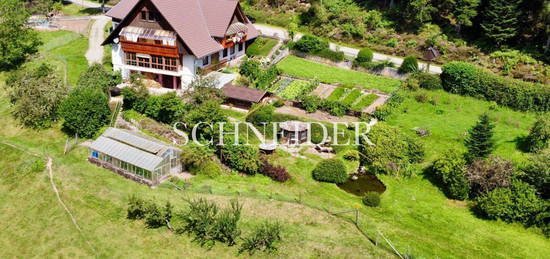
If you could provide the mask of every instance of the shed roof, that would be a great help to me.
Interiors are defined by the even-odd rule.
[[[243,101],[257,103],[261,101],[263,97],[265,97],[267,93],[266,91],[255,89],[244,87],[240,87],[229,84],[226,84],[222,89],[223,92],[227,98],[229,98]]]

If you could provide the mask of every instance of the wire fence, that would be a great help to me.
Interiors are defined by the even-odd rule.
[[[376,224],[365,215],[360,212],[358,208],[352,208],[341,210],[331,209],[306,201],[301,193],[293,197],[274,193],[251,192],[214,190],[211,186],[205,185],[195,188],[185,182],[181,184],[174,184],[173,182],[167,181],[159,187],[166,188],[176,189],[183,192],[189,192],[203,194],[208,194],[221,196],[240,197],[269,200],[298,204],[327,214],[345,221],[353,225],[358,231],[368,242],[393,254],[402,259],[409,257],[399,252],[395,245],[376,228]]]

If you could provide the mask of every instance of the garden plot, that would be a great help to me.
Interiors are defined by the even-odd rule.
[[[276,94],[276,95],[288,100],[295,100],[304,94],[309,93],[312,89],[314,83],[309,81],[301,80],[297,80],[289,78],[283,77],[268,90],[270,92]]]
[[[338,87],[326,98],[330,101],[340,102],[351,107],[351,110],[357,111],[361,111],[367,107],[375,101],[378,97],[377,95],[370,93],[366,93],[358,89],[350,89],[342,87]]]

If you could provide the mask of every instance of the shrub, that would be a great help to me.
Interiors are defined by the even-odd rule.
[[[143,219],[145,216],[147,203],[144,200],[140,198],[135,195],[131,195],[128,202],[127,214],[127,218],[132,220]]]
[[[326,141],[323,130],[323,127],[317,124],[311,124],[311,135],[310,133],[311,138],[311,142],[315,144],[319,144],[325,141]],[[329,131],[331,130],[327,129],[327,136],[325,137],[328,137]]]
[[[255,229],[253,233],[249,236],[243,239],[243,243],[241,245],[239,249],[239,253],[248,252],[251,256],[257,251],[265,251],[272,252],[277,250],[276,244],[282,239],[280,235],[281,231],[281,226],[277,223],[272,223],[266,222],[262,224],[262,225]]]
[[[203,198],[188,201],[189,209],[183,212],[176,214],[175,218],[183,224],[177,224],[174,228],[177,234],[185,233],[192,234],[196,237],[193,240],[198,242],[202,245],[213,246],[216,241],[227,243],[230,246],[235,245],[236,241],[241,233],[238,224],[241,215],[242,207],[237,200],[231,200],[229,208],[224,209],[220,209],[218,205]]]
[[[333,101],[326,99],[321,103],[321,108],[329,113],[334,116],[338,116],[339,117],[345,115],[351,108],[350,106],[338,101]]]
[[[98,130],[109,123],[111,113],[108,102],[108,97],[98,89],[86,87],[77,87],[70,93],[68,98],[62,103],[60,110],[60,116],[64,119],[63,126],[65,130],[72,134],[78,134],[79,137],[89,138],[93,137]]]
[[[273,116],[275,109],[276,108],[272,105],[257,104],[252,107],[249,113],[246,118],[246,122],[249,122],[255,125],[261,126],[262,125],[266,123],[269,123],[273,121]]]
[[[360,155],[359,151],[355,150],[348,150],[343,156],[344,159],[351,161],[355,161],[359,160],[360,156]]]
[[[226,141],[223,146],[220,147],[220,157],[223,163],[235,170],[251,175],[253,175],[259,172],[261,168],[261,162],[259,158],[259,153],[257,149],[250,146],[242,145],[236,145],[231,141]]]
[[[544,149],[548,148],[550,141],[550,113],[545,116],[541,116],[535,123],[531,129],[529,134],[526,139],[526,146],[529,152],[537,152]]]
[[[400,67],[399,68],[399,72],[404,73],[410,73],[418,71],[419,67],[418,68],[418,63],[416,57],[412,56],[408,56],[406,57],[405,57]]]
[[[356,62],[361,63],[368,63],[372,61],[373,57],[373,53],[371,49],[367,48],[362,48],[359,52],[355,60]]]
[[[154,96],[150,97],[147,101],[147,106],[145,112],[146,115],[162,123],[171,124],[181,119],[182,116],[187,107],[183,102],[182,99],[177,96],[175,92],[171,92],[160,96]]]
[[[378,207],[380,204],[380,194],[377,192],[367,192],[365,196],[362,199],[363,203],[367,206],[372,207]]]
[[[102,65],[96,63],[91,66],[85,71],[81,74],[77,82],[77,86],[84,87],[90,87],[101,90],[107,95],[111,89],[121,83],[122,79],[120,73],[113,72],[109,71]]]
[[[153,202],[151,202],[147,205],[145,213],[145,222],[148,228],[158,228],[166,225],[166,223],[164,215],[160,208]]]
[[[526,165],[522,169],[523,174],[521,175],[521,179],[526,182],[534,186],[542,198],[546,199],[550,198],[550,150],[545,150],[531,157]]]
[[[482,196],[476,200],[476,210],[489,219],[499,219],[508,222],[519,222],[527,225],[531,225],[538,213],[542,212],[543,206],[543,202],[536,196],[536,192],[529,184],[516,180],[514,180],[509,188],[497,188]]]
[[[458,94],[471,96],[479,98],[483,98],[489,101],[494,101],[501,105],[510,107],[514,109],[526,111],[550,111],[550,86],[525,82],[518,80],[510,79],[498,76],[489,71],[464,62],[451,62],[444,65],[441,77],[443,88],[447,91]]]
[[[312,172],[312,176],[315,180],[324,182],[337,183],[335,184],[344,183],[348,177],[344,163],[339,159],[327,159],[320,162],[319,163]]]
[[[131,85],[122,89],[122,94],[124,98],[123,107],[126,111],[131,109],[143,114],[147,106],[146,104],[149,97],[149,94],[147,88],[143,83],[140,78],[133,74],[130,79]]]
[[[321,106],[321,105],[323,101],[321,98],[315,95],[310,95],[303,97],[301,100],[301,105],[308,113],[312,113],[318,110],[319,106]]]
[[[255,80],[258,76],[261,71],[261,66],[260,62],[254,59],[248,59],[244,61],[240,65],[239,69],[239,73],[253,80]]]
[[[415,100],[420,103],[427,103],[429,100],[429,98],[426,93],[420,93],[416,95],[415,96]]]
[[[204,165],[198,168],[191,170],[191,172],[197,175],[202,175],[213,178],[222,175],[224,170],[223,169],[217,162],[209,160],[210,161],[206,161]]]
[[[369,140],[375,145],[370,145],[363,140],[359,148],[361,154],[361,162],[369,167],[372,172],[390,174],[401,174],[414,163],[422,162],[424,155],[424,150],[422,145],[414,138],[401,132],[398,128],[384,124],[379,124],[367,134]]]
[[[455,151],[449,151],[442,157],[435,161],[432,166],[432,171],[438,180],[443,186],[445,194],[449,197],[454,199],[463,200],[467,199],[470,189],[469,182],[466,176],[466,162],[462,154]]]
[[[404,101],[404,97],[400,94],[398,93],[394,93],[387,101],[384,105],[380,106],[373,112],[373,116],[379,120],[382,121],[386,120],[400,104]]]
[[[469,160],[484,158],[491,154],[495,147],[495,142],[493,138],[493,134],[494,125],[487,114],[482,114],[479,118],[479,120],[476,125],[469,130],[467,138],[465,140],[465,145],[468,149],[468,154],[467,156]]]
[[[326,58],[334,62],[340,62],[344,60],[345,56],[344,52],[340,51],[334,51],[327,48],[319,51],[318,51],[311,53],[320,57]]]
[[[273,106],[277,108],[281,107],[285,105],[284,101],[283,101],[279,99],[278,99],[272,103]]]
[[[412,78],[418,80],[419,86],[421,88],[429,90],[437,90],[442,89],[441,79],[439,75],[429,74],[431,73],[420,72],[416,72],[412,74],[410,78]]]
[[[291,178],[290,174],[289,174],[285,168],[281,166],[277,166],[273,165],[269,162],[267,158],[263,158],[262,161],[262,166],[261,173],[266,176],[270,177],[271,179],[276,181],[279,182],[285,182]]]
[[[254,84],[256,88],[261,89],[267,89],[271,84],[281,73],[281,72],[276,66],[272,66],[262,71],[256,76],[258,77],[254,80]]]
[[[486,159],[474,161],[468,168],[466,175],[470,183],[471,195],[473,197],[477,197],[478,195],[486,193],[494,189],[507,187],[510,183],[512,174],[514,173],[515,168],[511,162],[495,155],[492,155]]]
[[[329,47],[328,42],[322,41],[318,38],[314,36],[310,35],[304,35],[297,41],[293,44],[293,48],[299,51],[307,53],[313,53],[321,51],[328,48]]]

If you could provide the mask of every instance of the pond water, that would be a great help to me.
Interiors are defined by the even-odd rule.
[[[347,182],[338,185],[339,188],[349,193],[359,196],[364,196],[368,192],[374,192],[383,193],[386,189],[385,185],[373,174],[362,174],[358,175],[356,180],[354,180],[350,177]]]

